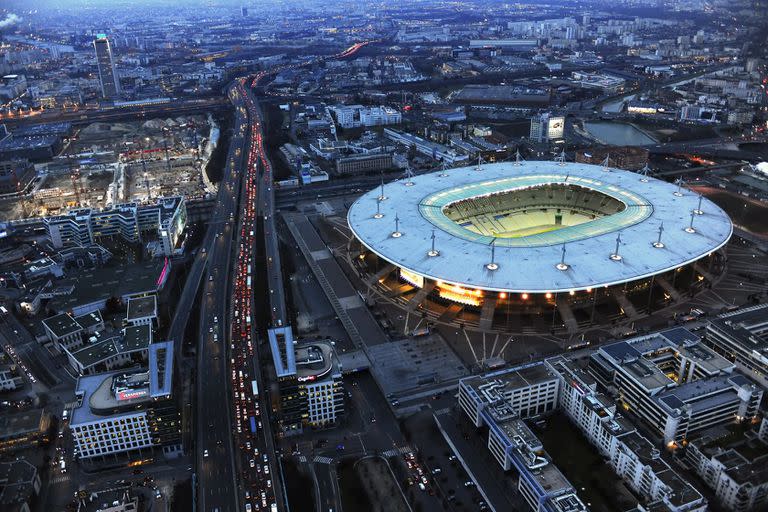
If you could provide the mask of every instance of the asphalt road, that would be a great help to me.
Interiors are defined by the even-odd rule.
[[[236,109],[235,133],[230,146],[223,179],[219,186],[219,194],[204,245],[206,253],[201,250],[197,257],[206,259],[206,275],[198,322],[198,331],[200,335],[196,378],[197,394],[196,436],[197,484],[197,510],[204,511],[234,512],[238,509],[237,485],[234,464],[230,417],[231,406],[227,399],[222,399],[222,393],[228,386],[226,359],[226,344],[231,335],[227,326],[227,306],[230,295],[229,280],[232,255],[233,226],[238,210],[246,149],[248,119],[241,107],[242,98],[231,93]]]

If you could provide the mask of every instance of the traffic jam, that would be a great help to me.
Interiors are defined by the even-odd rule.
[[[264,149],[259,112],[252,93],[246,89],[247,77],[237,80],[237,90],[244,99],[251,124],[250,145],[246,166],[245,187],[245,204],[241,211],[241,219],[231,308],[232,312],[229,371],[230,371],[234,416],[235,441],[241,452],[240,466],[242,470],[242,497],[245,512],[262,511],[277,512],[273,482],[277,476],[270,473],[270,466],[262,426],[258,377],[252,374],[251,363],[254,357],[253,294],[253,266],[259,184],[258,165],[262,165],[264,179],[268,188],[272,186],[271,168]],[[253,76],[250,86],[255,87],[264,77],[280,70],[274,69],[270,71],[263,71]],[[366,43],[359,43],[335,57],[345,57],[355,53]]]
[[[262,428],[258,380],[252,373],[251,361],[254,356],[253,301],[253,250],[257,216],[258,163],[263,157],[263,152],[258,114],[253,98],[245,89],[245,80],[239,80],[237,88],[245,100],[252,127],[250,148],[246,165],[245,188],[245,204],[241,211],[241,219],[232,301],[232,325],[230,345],[230,366],[234,413],[233,424],[236,432],[235,441],[241,451],[240,466],[242,470],[242,497],[245,511],[277,510],[273,489],[273,477],[270,473],[269,459],[263,439],[259,432]]]

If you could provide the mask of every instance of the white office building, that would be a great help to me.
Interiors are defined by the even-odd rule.
[[[692,485],[678,475],[661,457],[661,452],[649,441],[638,433],[632,424],[618,413],[616,405],[610,398],[598,392],[596,380],[574,361],[562,356],[546,360],[546,365],[559,378],[559,405],[589,441],[609,463],[617,474],[637,493],[645,498],[646,508],[640,510],[663,510],[673,512],[702,512],[707,510],[707,501]]]
[[[130,372],[112,372],[82,377],[78,380],[76,389],[77,403],[71,412],[70,429],[77,459],[85,460],[105,459],[130,452],[145,452],[149,454],[160,448],[165,455],[180,454],[180,416],[176,407],[171,400],[173,342],[155,343],[150,351],[149,366],[146,370]]]
[[[514,470],[518,474],[517,489],[534,512],[587,512],[587,508],[577,495],[573,487],[552,461],[539,440],[522,420],[553,411],[557,405],[559,381],[556,374],[541,362],[539,362],[463,379],[459,383],[459,405],[476,427],[488,427],[488,448],[493,457],[504,471]]]
[[[696,433],[718,425],[724,425],[755,416],[763,394],[763,389],[735,370],[734,364],[717,354],[700,342],[698,336],[683,328],[675,328],[662,332],[604,345],[590,356],[589,371],[605,387],[616,388],[618,401],[664,438],[664,442],[670,445],[680,444]]]
[[[761,382],[764,386],[768,386],[768,304],[763,304],[732,312],[723,314],[711,320],[707,327],[704,339],[705,343],[728,360],[734,362],[737,367],[745,373]]]
[[[361,105],[340,105],[328,108],[335,114],[337,124],[344,129],[362,127],[368,127],[398,124],[402,123],[402,114],[398,111],[390,107],[383,106],[375,107],[365,107]]]
[[[165,256],[171,256],[186,225],[187,219],[186,205],[183,196],[157,198],[155,203],[147,205],[136,203],[117,204],[103,209],[82,208],[71,210],[64,214],[45,218],[44,221],[49,239],[55,248],[91,246],[100,237],[119,237],[130,243],[142,242],[148,232],[159,242],[159,253]]]

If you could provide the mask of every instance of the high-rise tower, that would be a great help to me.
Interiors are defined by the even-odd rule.
[[[94,45],[96,56],[102,92],[102,96],[106,99],[117,99],[121,94],[120,81],[114,63],[110,43],[106,35],[100,33],[94,41]]]

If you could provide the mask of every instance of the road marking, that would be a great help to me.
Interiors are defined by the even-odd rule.
[[[57,476],[50,479],[50,483],[54,485],[65,482],[69,480],[70,480],[70,476],[67,474],[62,474]]]
[[[316,463],[322,464],[326,464],[330,465],[333,461],[333,459],[329,457],[321,456],[317,456],[312,460]]]

